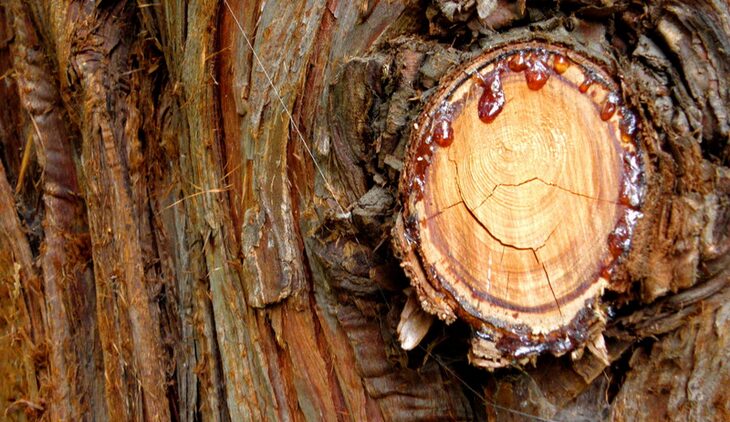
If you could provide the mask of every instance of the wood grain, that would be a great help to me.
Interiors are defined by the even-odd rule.
[[[630,233],[637,218],[643,180],[623,161],[637,152],[632,130],[626,128],[634,117],[628,109],[620,108],[615,86],[604,71],[574,53],[555,47],[530,44],[495,51],[456,72],[457,78],[447,84],[426,109],[411,140],[409,162],[401,186],[406,189],[404,219],[414,222],[408,232],[415,250],[433,288],[444,293],[451,309],[491,337],[502,331],[533,338],[522,345],[531,350],[522,356],[540,353],[551,337],[576,337],[554,347],[553,352],[564,353],[583,342],[568,330],[584,330],[600,315],[596,300],[610,283],[610,269],[628,243],[615,247],[616,232],[626,230]],[[498,353],[515,356],[517,344],[510,353],[504,348]],[[490,115],[480,112],[490,106]],[[413,276],[415,285],[424,282]],[[443,134],[449,132],[447,143]]]

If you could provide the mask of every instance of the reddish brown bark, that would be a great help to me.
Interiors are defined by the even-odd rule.
[[[50,375],[53,380],[49,416],[55,420],[77,420],[94,409],[104,410],[104,403],[100,392],[93,389],[94,379],[103,375],[95,369],[101,363],[95,360],[93,352],[94,343],[86,339],[94,339],[96,327],[93,275],[87,265],[90,257],[84,210],[77,179],[70,134],[64,121],[64,112],[52,72],[27,9],[18,2],[12,2],[10,10],[14,18],[13,28],[15,35],[12,54],[21,104],[28,114],[33,132],[34,147],[44,176],[42,191],[45,213],[43,221],[44,242],[41,248],[40,257],[47,314]]]
[[[52,3],[12,0],[0,5],[0,94],[8,107],[0,108],[0,363],[2,379],[0,410],[13,420],[371,420],[442,419],[569,418],[599,412],[607,418],[724,417],[726,371],[714,350],[725,350],[727,273],[730,257],[729,34],[730,11],[724,1],[613,2],[565,1],[549,5],[515,2],[435,1],[264,1],[134,2],[120,1]],[[396,327],[409,283],[392,254],[390,234],[398,208],[397,183],[411,124],[446,70],[497,44],[538,36],[604,57],[611,72],[620,75],[628,99],[647,123],[643,148],[651,168],[647,202],[629,258],[622,264],[623,290],[613,296],[607,335],[610,367],[588,353],[575,363],[568,357],[539,359],[535,367],[489,373],[466,364],[468,329],[462,324],[434,326],[421,346],[406,354],[397,344]],[[637,397],[651,393],[656,400],[646,409]],[[669,375],[683,380],[686,387],[666,385]]]

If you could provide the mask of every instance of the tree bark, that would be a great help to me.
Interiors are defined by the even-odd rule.
[[[730,419],[728,358],[730,254],[730,7],[724,0],[515,2],[506,0],[362,1],[143,1],[56,2],[7,0],[0,5],[0,160],[0,410],[8,420],[534,420],[610,419],[615,420]],[[409,293],[409,282],[393,252],[391,232],[399,211],[398,182],[412,125],[444,76],[486,49],[537,38],[601,56],[644,122],[642,148],[647,169],[647,197],[630,251],[617,270],[618,287],[604,298],[609,307],[605,336],[608,362],[587,352],[582,358],[543,356],[533,365],[490,372],[467,364],[470,328],[462,322],[434,324],[419,347],[407,352],[400,348],[396,327]]]

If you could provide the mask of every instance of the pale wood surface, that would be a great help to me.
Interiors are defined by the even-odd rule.
[[[491,123],[485,124],[477,117],[475,98],[465,104],[465,109],[453,123],[455,139],[450,147],[437,150],[427,173],[421,225],[424,257],[454,283],[458,292],[484,314],[502,313],[504,307],[479,299],[471,301],[469,290],[484,292],[523,310],[508,311],[502,316],[516,323],[529,323],[540,331],[555,329],[568,322],[583,305],[584,295],[560,305],[555,303],[580,288],[585,281],[590,281],[609,253],[606,240],[615,225],[620,206],[617,202],[622,168],[617,121],[603,122],[596,110],[595,99],[580,93],[559,77],[552,77],[540,91],[528,89],[521,72],[506,75],[503,83],[507,104],[501,114]],[[606,94],[596,87],[594,96],[599,99]]]
[[[404,265],[418,291],[423,308],[448,322],[460,315],[495,345],[475,344],[472,354],[488,353],[486,366],[502,366],[508,363],[499,356],[509,356],[522,346],[529,356],[548,350],[561,354],[588,343],[603,344],[599,334],[603,318],[598,299],[611,282],[611,270],[631,240],[633,221],[639,217],[640,194],[627,198],[626,192],[643,190],[635,139],[635,116],[623,105],[618,88],[601,66],[561,47],[529,42],[489,52],[453,74],[441,87],[415,126],[402,186],[408,190],[403,219],[412,222],[399,245],[417,252],[404,254]],[[510,336],[512,346],[494,346]],[[575,336],[561,345],[557,339]],[[553,342],[544,350],[539,344]]]

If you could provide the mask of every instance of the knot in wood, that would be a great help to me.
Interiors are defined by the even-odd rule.
[[[503,366],[547,352],[559,355],[583,346],[600,328],[600,295],[610,286],[612,269],[628,249],[644,195],[643,163],[636,139],[639,125],[636,116],[624,105],[617,85],[604,69],[584,56],[560,46],[541,43],[523,43],[487,52],[452,75],[428,104],[413,129],[400,187],[403,209],[395,230],[396,247],[424,309],[449,322],[460,316],[475,328],[471,359],[475,364],[492,368]]]

